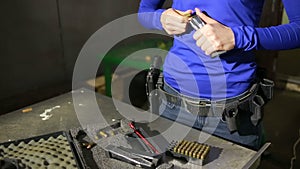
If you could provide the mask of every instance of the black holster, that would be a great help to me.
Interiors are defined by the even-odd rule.
[[[227,124],[228,129],[232,132],[236,131],[237,129],[237,121],[236,123],[238,112],[238,108],[239,102],[237,101],[235,101],[231,103],[227,103],[225,104],[225,108],[223,114],[223,120],[225,120]]]
[[[150,104],[150,112],[157,114],[159,114],[159,99],[158,86],[161,86],[163,82],[162,78],[162,74],[160,68],[162,64],[162,58],[159,56],[154,56],[153,63],[151,65],[146,78],[146,91]]]
[[[250,132],[250,127],[255,128],[262,119],[263,117],[263,107],[266,103],[272,99],[273,95],[274,82],[268,79],[263,78],[252,86],[249,90],[249,96],[246,98],[237,99],[235,102],[226,103],[223,115],[223,119],[226,121],[228,128],[231,132],[238,131],[240,135],[254,134],[256,133]],[[247,124],[244,123],[250,123],[253,125]]]
[[[265,79],[260,80],[258,87],[259,86],[257,93],[254,96],[251,101],[250,107],[250,111],[253,113],[251,117],[251,122],[252,120],[253,125],[257,125],[260,120],[261,120],[263,116],[262,112],[263,108],[263,106],[273,98],[274,82],[271,80],[267,79],[263,78]]]

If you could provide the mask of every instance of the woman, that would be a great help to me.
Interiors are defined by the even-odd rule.
[[[166,31],[168,34],[174,36],[174,43],[168,54],[163,67],[164,83],[165,81],[164,89],[167,93],[183,99],[187,102],[203,102],[211,104],[215,101],[223,101],[228,102],[234,100],[238,100],[246,94],[253,85],[257,83],[257,67],[255,61],[254,50],[279,50],[296,48],[300,46],[300,11],[296,8],[300,6],[300,1],[294,0],[282,0],[290,21],[289,24],[263,28],[258,27],[259,21],[262,11],[264,1],[260,0],[212,0],[208,1],[202,0],[173,0],[172,8],[166,9],[161,8],[165,0],[141,0],[139,11],[139,19],[142,25],[150,29],[157,29]],[[239,102],[237,105],[238,109],[228,116],[232,116],[237,127],[237,132],[231,132],[228,128],[228,122],[233,119],[221,117],[209,118],[191,111],[186,105],[184,107],[182,100],[179,104],[166,99],[161,107],[161,114],[166,117],[212,133],[216,135],[255,149],[259,148],[260,144],[261,128],[260,117],[253,122],[255,112],[251,110],[251,106],[247,105],[242,108]],[[193,30],[189,24],[191,19],[190,17],[194,12],[206,23],[201,29]],[[217,51],[227,51],[215,57],[212,57]],[[215,124],[210,126],[210,120]],[[212,105],[210,110],[215,109]],[[253,96],[249,100],[253,101]]]

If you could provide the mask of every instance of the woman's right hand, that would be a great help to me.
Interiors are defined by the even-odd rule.
[[[176,10],[175,12],[175,9],[169,8],[162,13],[160,20],[165,31],[170,35],[178,35],[183,33],[187,31],[188,17],[185,15],[188,15],[192,13],[193,12],[192,10],[182,11]]]

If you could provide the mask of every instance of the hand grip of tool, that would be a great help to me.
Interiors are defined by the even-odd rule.
[[[194,28],[193,29],[197,30],[202,28],[205,24],[205,23],[198,15],[194,14],[193,14],[190,19],[190,23],[189,21],[190,25]],[[211,54],[211,57],[215,57],[222,54],[226,52],[225,50],[219,50],[221,51],[216,51]]]

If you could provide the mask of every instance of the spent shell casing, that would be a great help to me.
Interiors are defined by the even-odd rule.
[[[109,131],[110,136],[114,136],[115,134],[116,133],[112,130]]]
[[[101,131],[98,133],[103,137],[108,137],[108,136],[105,132]]]

